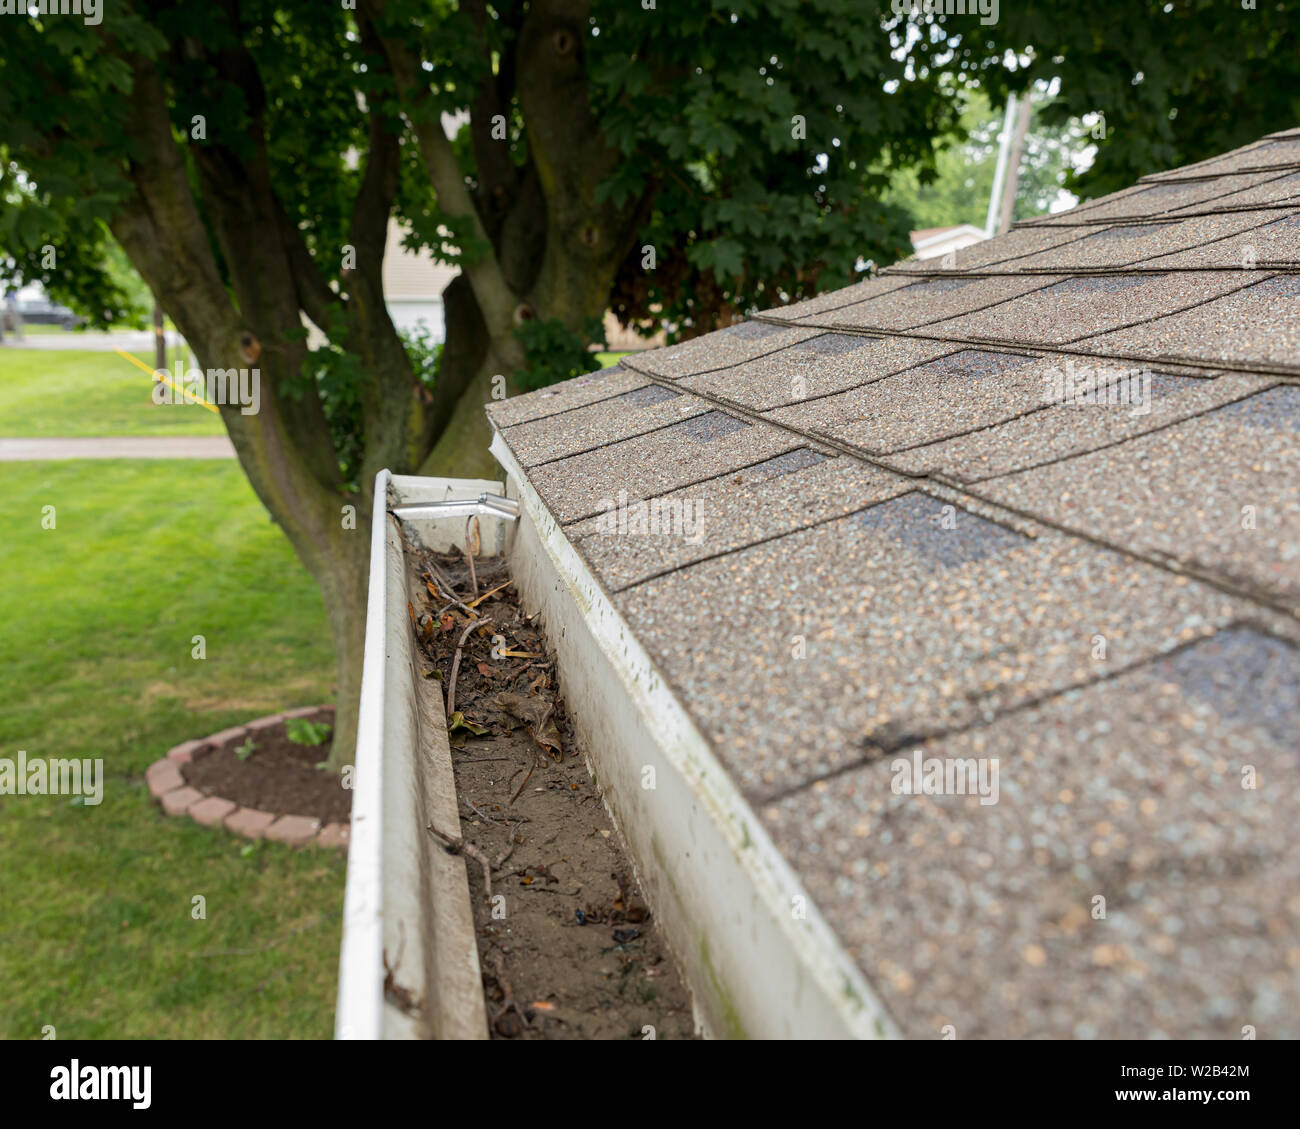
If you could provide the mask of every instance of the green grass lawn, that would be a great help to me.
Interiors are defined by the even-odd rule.
[[[0,352],[0,437],[176,436],[225,434],[219,416],[196,404],[156,405],[151,400],[152,383],[150,375],[113,352],[5,349]],[[152,367],[152,357],[139,356],[144,363]]]
[[[41,336],[58,334],[75,333],[76,331],[65,330],[61,325],[48,323],[24,323],[22,330],[23,336],[29,336],[36,335]],[[12,339],[15,335],[6,330],[5,339]]]
[[[0,758],[103,758],[104,802],[90,807],[62,797],[0,795],[0,1038],[39,1038],[52,1025],[58,1038],[328,1037],[332,1030],[345,860],[337,853],[259,844],[163,815],[147,790],[143,771],[173,745],[280,709],[331,700],[333,661],[321,597],[233,461],[92,461],[0,464],[0,671]],[[0,349],[0,437],[222,434],[219,419],[198,407],[154,406],[148,374],[113,353]],[[194,635],[206,637],[206,660],[191,658]],[[192,918],[193,898],[206,898],[206,920]],[[56,528],[41,528],[45,506],[55,506]]]
[[[143,770],[175,743],[283,708],[330,700],[332,658],[321,597],[233,461],[113,462],[0,463],[0,624],[0,670],[0,756],[103,758],[105,779],[103,804],[79,807],[66,797],[0,796],[0,1038],[37,1038],[51,1024],[59,1038],[329,1037],[334,1005],[345,859],[332,852],[249,844],[233,835],[162,815],[148,794]],[[12,420],[15,404],[6,377],[16,354],[2,354],[0,389]],[[83,355],[57,354],[39,360],[71,360],[83,379],[91,371]],[[207,660],[191,659],[191,638],[206,636]],[[56,529],[41,529],[42,506],[55,506]],[[190,916],[194,896],[206,898],[206,921]],[[56,386],[75,389],[79,382],[63,369]]]

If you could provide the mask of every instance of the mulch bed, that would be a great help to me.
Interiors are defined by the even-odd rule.
[[[297,744],[288,739],[286,723],[282,720],[272,726],[249,734],[255,746],[252,755],[242,761],[235,752],[249,737],[236,737],[210,749],[197,751],[191,761],[180,768],[185,783],[208,795],[220,796],[242,807],[281,815],[290,814],[315,818],[323,823],[346,823],[350,816],[352,793],[342,787],[339,774],[315,767],[329,755],[329,742],[316,746]],[[305,720],[333,725],[334,712],[323,710]]]

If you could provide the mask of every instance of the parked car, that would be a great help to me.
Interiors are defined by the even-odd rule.
[[[86,319],[76,314],[69,308],[52,302],[44,297],[18,302],[18,310],[25,324],[56,324],[65,329],[76,329],[86,324]]]

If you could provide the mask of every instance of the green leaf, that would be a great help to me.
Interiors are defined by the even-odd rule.
[[[467,720],[462,712],[458,710],[453,712],[448,722],[448,733],[463,729],[475,735],[482,735],[489,732],[488,728]]]

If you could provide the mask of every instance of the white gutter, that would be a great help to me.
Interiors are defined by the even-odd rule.
[[[502,483],[392,476],[385,469],[375,479],[367,616],[335,1031],[338,1038],[487,1038],[487,1026],[464,860],[441,849],[425,831],[428,823],[455,827],[459,815],[443,711],[435,696],[421,693],[422,664],[413,647],[406,603],[412,600],[398,519],[388,511],[416,506],[402,520],[409,538],[433,549],[463,543],[467,517],[478,517],[482,555],[498,555],[507,547],[510,506],[479,497],[500,493]]]
[[[441,849],[425,831],[427,823],[455,826],[457,802],[441,703],[420,685],[423,664],[414,650],[406,604],[411,600],[403,539],[437,549],[463,543],[467,517],[478,517],[483,555],[506,550],[522,602],[530,612],[539,611],[558,665],[566,706],[586,746],[590,768],[637,869],[643,891],[693,993],[698,1021],[711,1036],[796,1038],[897,1036],[896,1027],[681,704],[497,436],[491,450],[508,473],[507,502],[498,483],[378,475],[376,484],[367,623],[336,1028],[338,1038],[486,1038],[486,1019],[464,860]]]
[[[336,1038],[379,1038],[383,1030],[382,913],[382,741],[385,670],[384,653],[386,613],[385,522],[372,521],[365,647],[356,754],[336,1019]],[[385,469],[376,476],[373,506],[377,518],[385,514],[390,473]]]
[[[667,939],[693,992],[697,1016],[708,1034],[718,1037],[803,1038],[898,1037],[895,1025],[671,689],[521,471],[499,433],[490,449],[508,475],[507,493],[520,501],[520,518],[510,552],[510,564],[522,601],[529,611],[540,611],[550,645],[555,648],[565,704],[587,747],[590,768],[633,859],[662,935]]]

